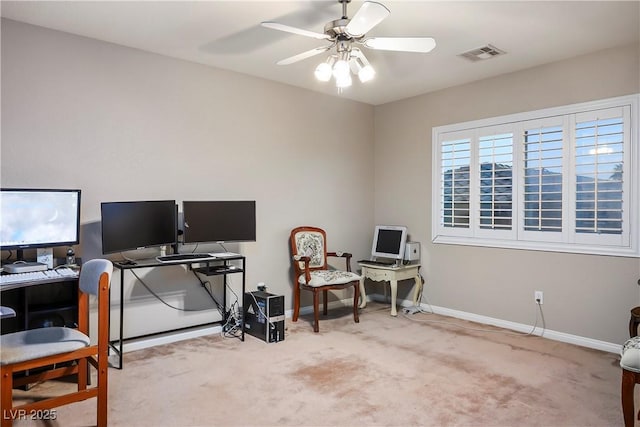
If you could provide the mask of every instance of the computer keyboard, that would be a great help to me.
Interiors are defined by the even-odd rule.
[[[358,263],[369,264],[373,265],[390,266],[394,265],[395,263],[394,261],[390,261],[372,260],[368,260],[364,259],[366,260],[359,260]]]
[[[51,278],[56,277],[56,273],[58,276],[67,277],[78,277],[79,273],[79,271],[66,267],[58,267],[53,270],[46,270],[45,273],[50,275],[49,277]]]
[[[156,257],[156,260],[163,263],[175,263],[187,261],[197,262],[198,261],[207,261],[216,260],[215,256],[213,256],[207,253],[188,253],[186,254],[174,254],[159,256]]]
[[[64,267],[51,270],[9,274],[0,275],[0,285],[14,284],[23,283],[52,280],[70,277],[73,278],[78,277],[78,272],[68,268]]]

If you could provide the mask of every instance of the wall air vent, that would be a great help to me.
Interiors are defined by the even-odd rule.
[[[473,62],[489,59],[497,56],[506,54],[506,52],[497,48],[490,44],[485,45],[485,46],[468,51],[459,55]]]

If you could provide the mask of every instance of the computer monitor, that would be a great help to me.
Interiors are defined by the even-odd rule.
[[[3,250],[18,250],[18,259],[22,260],[22,250],[32,248],[44,248],[75,245],[79,243],[80,223],[81,189],[16,189],[2,188],[0,192],[0,245]]]
[[[102,202],[101,208],[102,252],[106,254],[166,245],[175,245],[177,241],[177,208],[175,200],[161,200],[153,201]]]
[[[407,227],[399,226],[377,225],[375,228],[374,237],[372,247],[372,256],[374,257],[389,258],[401,261],[404,257],[405,245],[407,238]]]
[[[183,201],[183,207],[184,225],[183,243],[230,242],[256,241],[256,201]]]

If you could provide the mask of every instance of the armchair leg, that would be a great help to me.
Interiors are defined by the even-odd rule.
[[[327,304],[328,296],[328,290],[324,290],[323,293],[323,315],[326,316],[328,312],[328,302]]]
[[[640,380],[640,374],[639,374],[623,369],[622,372],[622,380],[621,395],[624,423],[625,427],[634,427],[634,417],[635,413],[634,408],[634,388],[637,381]]]
[[[313,295],[314,317],[314,332],[319,332],[319,294],[318,296],[319,291],[315,289],[313,291]]]
[[[292,320],[293,322],[297,322],[299,316],[300,302],[300,288],[297,282],[294,282],[294,307],[292,316]]]
[[[353,309],[354,319],[355,323],[359,323],[359,314],[358,310],[359,294],[359,282],[355,282],[357,283],[354,283],[354,296]]]

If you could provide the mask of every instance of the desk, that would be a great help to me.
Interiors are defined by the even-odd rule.
[[[114,262],[113,266],[120,270],[119,334],[118,339],[109,341],[109,346],[117,354],[119,363],[116,369],[123,369],[123,349],[124,341],[128,340],[156,335],[190,328],[218,323],[224,324],[227,319],[227,283],[226,276],[229,274],[242,273],[242,293],[239,295],[244,295],[245,291],[245,257],[240,255],[202,261],[185,260],[178,262],[160,262],[155,259],[136,260],[135,264],[131,264],[123,262]],[[220,275],[224,276],[223,291],[223,319],[220,321],[214,321],[197,325],[133,337],[124,337],[124,292],[125,272],[131,270],[143,268],[151,268],[177,266],[181,266],[186,265],[198,273],[208,276],[213,276]],[[228,262],[231,261],[241,261],[241,267],[230,268],[228,267],[235,265]],[[244,341],[244,324],[241,324],[241,341]],[[192,264],[197,264],[202,267],[194,268]],[[242,304],[241,298],[237,304]]]
[[[422,280],[419,273],[420,264],[414,264],[404,265],[397,267],[393,266],[375,265],[363,263],[359,263],[362,270],[360,282],[360,294],[362,301],[359,307],[366,308],[366,296],[364,284],[365,279],[368,278],[374,281],[389,281],[391,290],[391,316],[397,316],[396,302],[397,296],[397,285],[399,281],[413,278],[415,282],[413,303],[417,305],[418,301],[418,297],[422,288]]]
[[[4,334],[32,329],[45,326],[56,326],[77,327],[78,315],[78,277],[59,277],[56,278],[4,284],[0,286],[0,293],[2,297],[3,308],[0,316],[2,320],[0,327],[1,333]],[[14,311],[12,315],[7,316],[5,310],[10,307]]]

